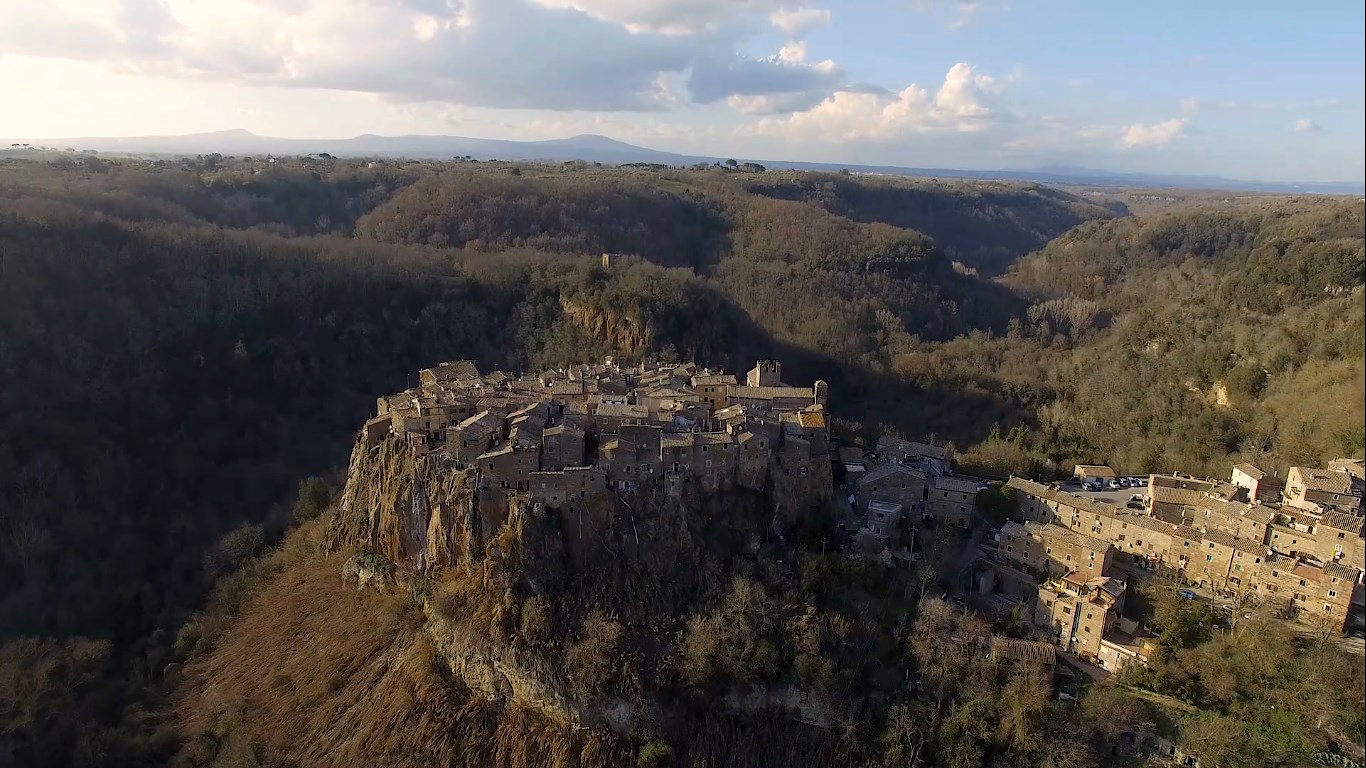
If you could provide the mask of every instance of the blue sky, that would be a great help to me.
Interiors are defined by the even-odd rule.
[[[1021,168],[1060,165],[1285,181],[1361,181],[1365,159],[1363,8],[1361,2],[1153,2],[1134,4],[973,0],[117,0],[0,0],[0,78],[7,90],[0,136],[16,138],[164,134],[244,128],[263,135],[306,137],[418,133],[533,139],[593,133],[678,152],[751,158],[969,168]]]

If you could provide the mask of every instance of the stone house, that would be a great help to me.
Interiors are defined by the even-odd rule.
[[[1155,639],[1142,631],[1135,622],[1121,616],[1116,619],[1113,629],[1102,638],[1097,658],[1098,665],[1113,674],[1119,674],[1129,665],[1135,663],[1145,665],[1157,650]]]
[[[473,463],[478,456],[487,452],[501,442],[503,420],[501,416],[487,411],[482,411],[448,428],[445,444],[453,459],[462,463]]]
[[[1318,511],[1332,508],[1360,515],[1363,508],[1363,481],[1347,471],[1297,467],[1291,467],[1287,476],[1283,498],[1284,504],[1309,511]]]
[[[928,490],[928,502],[923,513],[941,523],[952,524],[966,528],[971,525],[972,517],[976,509],[976,496],[979,482],[975,479],[954,475],[940,475],[933,478],[931,486]]]
[[[1333,563],[1321,567],[1299,559],[1273,553],[1265,558],[1261,565],[1256,592],[1266,603],[1289,608],[1298,620],[1309,623],[1317,622],[1322,615],[1338,626],[1345,623],[1354,587],[1361,576],[1360,570]]]
[[[1116,472],[1108,466],[1104,465],[1093,465],[1077,464],[1074,468],[1074,476],[1077,480],[1085,482],[1094,480],[1107,481],[1116,478]]]
[[[999,556],[1009,561],[1017,563],[1034,572],[1056,575],[1079,572],[1088,578],[1105,574],[1112,563],[1113,549],[1108,543],[1058,525],[1029,522],[1022,524],[1011,521],[1002,526],[998,552]]]
[[[1045,630],[1056,645],[1064,651],[1074,653],[1090,660],[1099,661],[1102,639],[1114,629],[1122,607],[1126,588],[1123,581],[1106,576],[1086,577],[1077,571],[1053,580],[1040,587],[1034,613],[1035,624]]]
[[[597,407],[593,415],[596,428],[602,434],[618,434],[622,425],[644,425],[650,422],[650,411],[643,406],[631,404],[621,404],[602,402]]]
[[[927,478],[922,471],[905,466],[895,461],[886,460],[867,469],[858,481],[857,500],[860,507],[866,509],[866,505],[874,499],[900,504],[905,514],[916,520],[921,518],[928,499]]]
[[[726,406],[726,395],[728,388],[736,386],[737,382],[734,374],[716,374],[706,373],[693,376],[690,382],[694,393],[714,411],[722,409]]]
[[[433,368],[420,369],[419,374],[419,382],[422,387],[433,388],[459,380],[479,379],[480,374],[474,362],[469,360],[460,360],[444,362]]]
[[[570,467],[557,471],[538,471],[530,473],[529,479],[530,489],[533,499],[552,507],[556,507],[581,501],[593,494],[605,491],[607,486],[606,474],[600,467]]]
[[[1230,479],[1232,483],[1246,490],[1248,502],[1256,502],[1260,501],[1274,503],[1280,500],[1285,484],[1277,477],[1249,463],[1241,463],[1233,466]]]
[[[582,430],[565,424],[546,428],[542,433],[542,454],[541,461],[542,469],[548,471],[559,471],[569,467],[584,466],[585,460],[586,435]]]
[[[901,505],[893,503],[873,500],[869,502],[864,524],[862,530],[867,531],[879,542],[885,544],[894,533],[899,523],[901,515]]]
[[[479,472],[486,477],[490,487],[519,491],[526,491],[530,489],[530,474],[539,470],[539,451],[534,448],[524,448],[507,444],[499,448],[482,454],[475,459],[474,463]]]

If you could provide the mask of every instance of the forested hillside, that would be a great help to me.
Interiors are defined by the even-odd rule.
[[[1041,412],[1041,426],[1066,448],[1064,455],[1100,457],[1126,469],[1203,471],[1219,475],[1230,454],[1281,468],[1289,463],[1320,464],[1338,456],[1361,455],[1363,448],[1363,220],[1361,203],[1297,200],[1254,211],[1180,213],[1083,225],[1018,262],[1004,283],[1037,300],[1018,329],[1050,348],[1068,348],[1039,373],[1060,395]]]
[[[162,725],[167,667],[188,653],[177,637],[214,584],[326,504],[326,484],[299,482],[336,471],[377,393],[399,390],[412,370],[442,359],[474,358],[485,368],[529,369],[604,356],[675,355],[734,370],[758,357],[780,357],[792,381],[829,380],[834,412],[849,428],[938,435],[982,471],[1050,473],[1078,460],[1108,461],[1127,470],[1224,471],[1230,457],[1257,457],[1276,466],[1362,452],[1362,204],[1334,200],[1275,201],[1263,209],[1113,219],[1120,211],[1046,188],[796,175],[493,164],[377,164],[319,160],[106,161],[90,158],[0,165],[0,579],[0,750],[26,765],[151,764],[181,748]],[[968,747],[1033,759],[1048,745],[977,737]],[[782,640],[787,664],[797,664],[799,643],[838,643],[837,639]],[[970,698],[987,702],[1001,681],[979,680]],[[497,731],[478,710],[468,710],[471,733]],[[838,680],[873,674],[850,660]]]
[[[816,205],[829,212],[860,222],[880,222],[926,233],[946,255],[986,274],[997,274],[1007,269],[1020,254],[1040,248],[1058,234],[1086,221],[1111,218],[1128,212],[1122,202],[1098,202],[1036,184],[983,183],[970,185],[924,180],[856,179],[846,174],[767,174],[745,186],[750,192],[787,200],[796,200]]]

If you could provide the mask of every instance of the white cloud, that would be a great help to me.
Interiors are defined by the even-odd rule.
[[[98,62],[120,71],[258,86],[279,86],[369,93],[404,102],[437,101],[475,106],[561,110],[655,110],[677,105],[684,98],[707,104],[734,96],[767,97],[782,103],[815,103],[839,86],[841,74],[833,62],[806,63],[805,46],[788,46],[777,56],[755,60],[738,53],[738,43],[784,4],[776,0],[213,0],[64,0],[27,4],[0,0],[0,52]]]
[[[1308,133],[1320,131],[1320,126],[1305,117],[1297,120],[1294,126],[1294,130],[1299,133]]]
[[[993,11],[1002,11],[1008,8],[1007,0],[935,0],[912,0],[911,7],[924,14],[942,21],[948,30],[958,30],[970,26],[980,18],[987,5],[991,5]]]
[[[1187,118],[1173,118],[1168,120],[1152,124],[1135,123],[1127,126],[1119,142],[1121,147],[1127,149],[1143,148],[1147,147],[1156,148],[1165,147],[1182,134],[1187,123]]]
[[[1200,101],[1198,97],[1189,97],[1182,100],[1180,104],[1181,112],[1185,115],[1192,115],[1198,111],[1200,105]]]
[[[971,133],[981,131],[1001,115],[994,105],[996,99],[1018,75],[1002,78],[978,74],[967,63],[958,63],[949,69],[942,84],[933,95],[920,85],[912,84],[895,94],[872,90],[841,89],[810,109],[781,118],[765,118],[742,128],[744,133],[829,142],[868,140],[886,141],[917,133],[949,131]]]
[[[831,15],[829,10],[812,8],[799,8],[795,9],[781,8],[769,14],[769,20],[772,25],[792,38],[802,38],[812,27],[830,24]]]
[[[634,33],[648,33],[672,35],[688,35],[729,29],[744,17],[780,10],[783,5],[791,5],[791,0],[785,3],[780,0],[531,0],[539,5],[549,8],[575,10],[599,19],[614,22]]]

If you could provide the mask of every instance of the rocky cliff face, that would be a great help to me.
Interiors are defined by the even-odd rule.
[[[630,358],[641,357],[650,347],[652,334],[648,328],[621,314],[588,305],[580,304],[565,298],[561,298],[561,308],[565,315],[576,325],[593,337],[602,340],[619,355]]]
[[[600,726],[628,734],[638,718],[632,706],[619,699],[585,704],[568,693],[562,658],[551,658],[516,640],[524,600],[542,596],[565,611],[575,604],[606,607],[624,623],[648,626],[658,610],[670,615],[688,603],[702,561],[756,551],[772,529],[774,496],[738,489],[708,493],[694,486],[679,498],[664,498],[633,508],[607,492],[588,499],[576,509],[554,509],[531,501],[528,495],[481,488],[477,473],[460,469],[439,454],[415,455],[402,441],[388,436],[370,448],[361,435],[353,449],[346,483],[328,533],[334,548],[356,550],[342,576],[362,589],[409,591],[422,602],[426,632],[449,674],[492,703],[521,705],[567,727]],[[738,689],[723,701],[730,710],[789,707],[810,722],[821,722],[788,694],[776,696]],[[773,490],[790,497],[808,496],[813,472]],[[658,585],[652,594],[622,594],[622,585],[633,580]]]
[[[486,543],[488,531],[495,531],[501,524],[502,508],[482,509],[470,473],[456,469],[439,456],[415,457],[399,440],[385,439],[368,449],[363,439],[358,439],[352,451],[345,487],[333,523],[332,535],[334,542],[375,552],[396,563],[419,572],[474,564]]]

